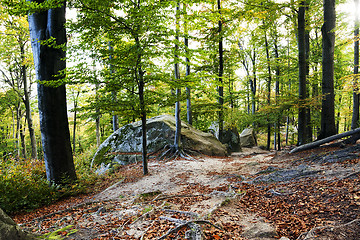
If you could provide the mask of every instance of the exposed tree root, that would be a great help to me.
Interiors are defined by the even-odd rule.
[[[183,149],[177,148],[173,145],[166,145],[161,152],[158,158],[160,159],[158,160],[165,160],[163,159],[171,160],[175,159],[179,157],[189,160],[194,160],[191,156],[186,153]]]
[[[195,223],[195,225],[202,224],[207,224],[212,226],[220,230],[224,230],[221,227],[217,226],[209,221],[203,220],[194,220],[190,221],[186,221],[185,223],[181,224],[174,228],[169,230],[167,233],[162,236],[158,238],[158,240],[167,239],[165,238],[172,234],[177,232],[184,227],[194,228],[193,227]],[[198,234],[199,233],[195,233],[197,236],[194,238],[197,240],[199,239]],[[199,231],[195,229],[194,232],[198,232]]]
[[[330,229],[330,231],[334,231],[336,229],[342,228],[346,228],[351,225],[354,224],[359,224],[360,220],[360,219],[355,219],[347,223],[335,226],[328,226],[316,227],[307,232],[301,234],[297,239],[298,240],[307,240],[312,239],[318,235],[314,232],[321,230]]]

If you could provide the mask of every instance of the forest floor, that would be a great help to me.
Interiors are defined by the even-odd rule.
[[[278,151],[265,151],[258,148],[243,148],[242,152],[234,153],[229,157],[219,158],[203,156],[189,160],[179,159],[168,161],[160,161],[153,159],[149,161],[149,175],[143,177],[140,163],[122,167],[118,170],[124,178],[101,192],[64,200],[29,213],[18,214],[12,217],[22,228],[35,233],[67,239],[200,239],[201,234],[203,239],[259,239],[263,240],[278,239],[359,239],[360,225],[360,194],[360,145],[341,147],[328,146],[289,155],[288,150]]]

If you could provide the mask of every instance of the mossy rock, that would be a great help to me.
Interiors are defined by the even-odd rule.
[[[0,211],[0,240],[29,240],[40,239],[32,235],[23,231],[1,208]]]
[[[93,159],[92,165],[107,164],[111,163],[128,164],[139,159],[135,157],[129,157],[129,155],[137,155],[141,153],[142,149],[141,122],[139,121],[134,123],[128,124],[119,129],[109,136],[100,146],[94,156]],[[218,141],[212,134],[203,132],[194,128],[186,123],[182,122],[181,129],[181,143],[184,150],[188,150],[211,156],[227,156],[227,150],[226,146]],[[174,141],[175,131],[176,126],[175,121],[175,117],[170,115],[161,115],[147,120],[147,150],[149,153],[158,151],[162,149],[167,145],[172,145]]]

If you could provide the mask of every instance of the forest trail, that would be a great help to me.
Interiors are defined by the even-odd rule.
[[[360,232],[360,226],[356,220],[360,215],[360,187],[358,174],[359,170],[359,147],[343,149],[320,149],[290,156],[287,151],[279,152],[261,150],[260,148],[243,148],[242,152],[234,153],[229,157],[219,158],[202,156],[190,160],[180,159],[168,161],[149,160],[149,175],[141,176],[141,163],[125,166],[119,169],[125,177],[124,179],[84,202],[61,211],[27,222],[21,226],[36,233],[52,232],[52,234],[59,234],[66,239],[198,239],[201,231],[204,239],[257,239],[262,240],[283,239],[296,239],[302,234],[323,226],[344,224],[355,220],[351,226],[346,239],[352,239],[351,234]]]

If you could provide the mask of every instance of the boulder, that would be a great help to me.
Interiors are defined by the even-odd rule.
[[[251,147],[256,146],[256,141],[255,134],[253,128],[249,127],[248,127],[241,132],[240,137],[240,143],[242,147]]]
[[[33,236],[21,230],[19,226],[1,209],[0,210],[0,240],[36,240],[35,236]]]
[[[240,138],[239,134],[236,128],[225,128],[223,131],[223,136],[222,143],[227,145],[229,151],[232,152],[237,152],[241,151]],[[218,140],[219,134],[219,130],[218,123],[215,122],[211,124],[211,125],[209,128],[209,132],[211,132]]]
[[[93,158],[92,164],[102,164],[105,166],[111,163],[127,164],[138,161],[141,161],[142,140],[141,133],[141,122],[139,121],[134,123],[128,124],[119,129],[109,136],[99,147]],[[182,121],[181,130],[181,143],[184,150],[189,150],[212,156],[227,156],[227,151],[226,146],[220,143],[212,134],[203,132],[196,129]],[[161,150],[167,145],[172,145],[174,141],[175,129],[175,117],[168,115],[161,115],[147,120],[147,149],[149,153]]]

